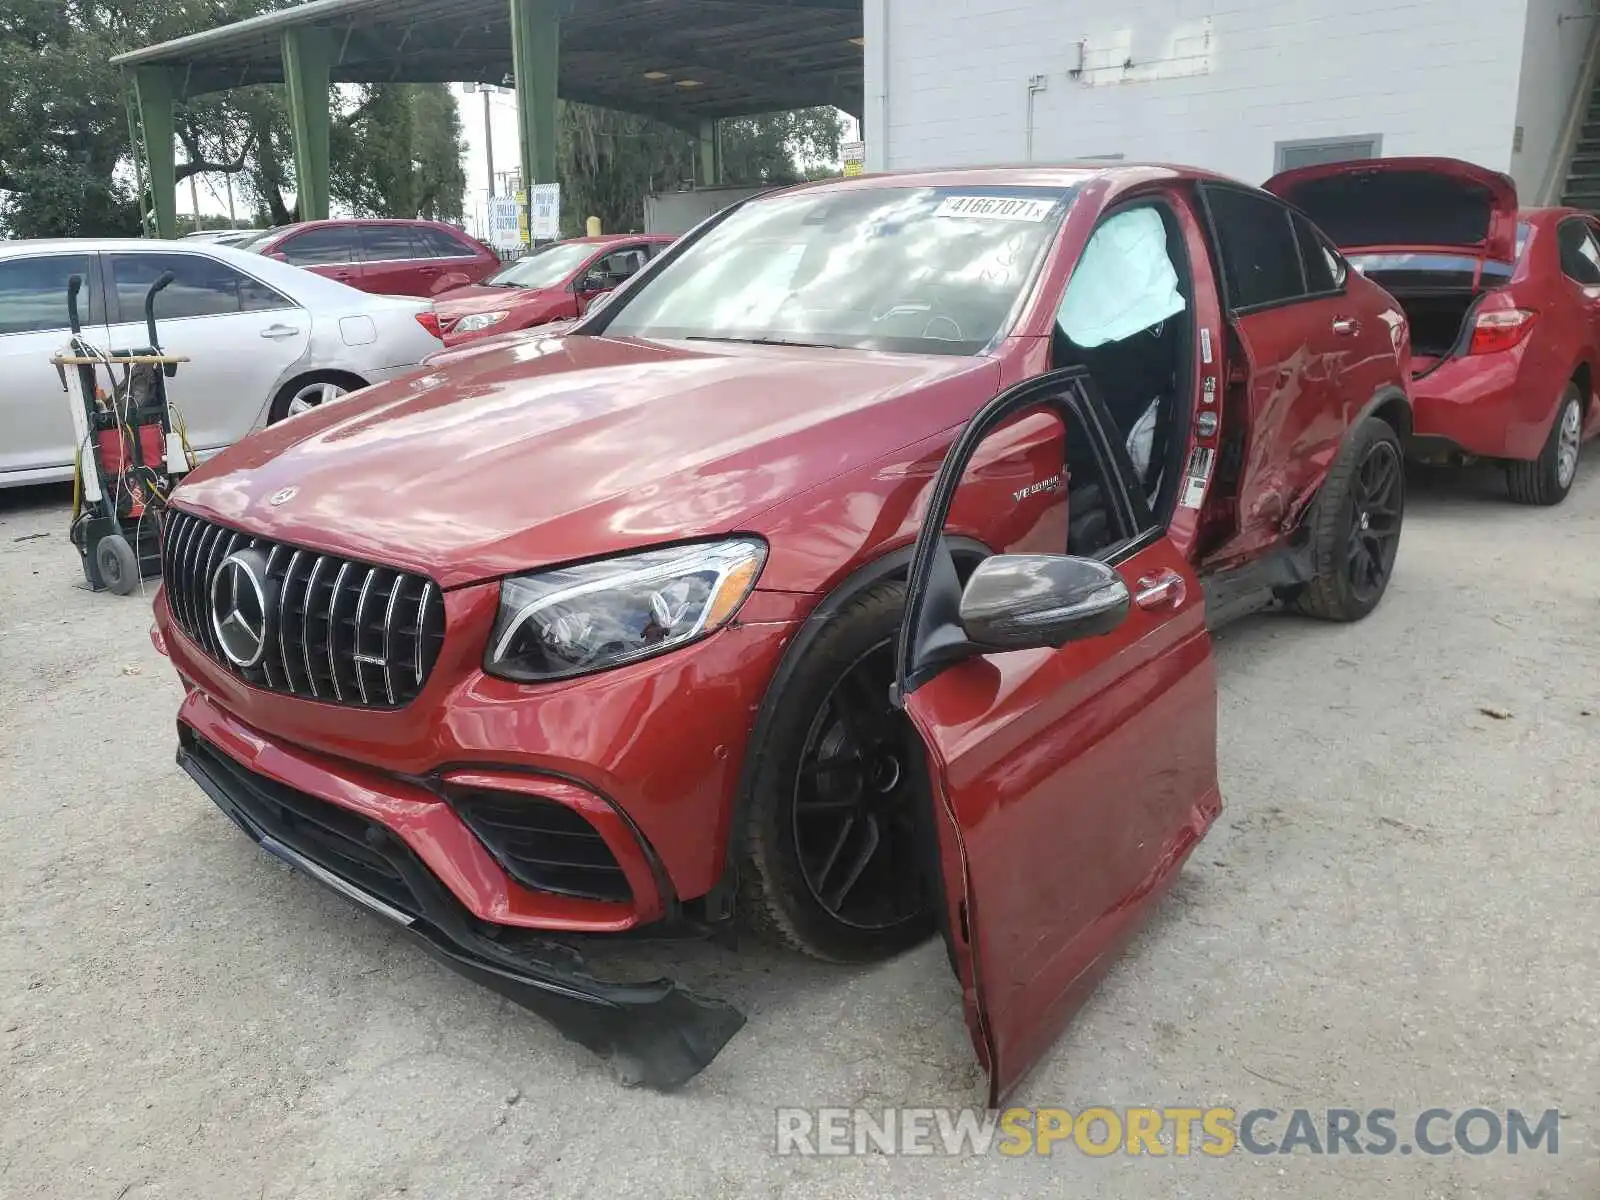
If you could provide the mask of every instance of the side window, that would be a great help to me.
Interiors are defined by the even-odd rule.
[[[476,257],[478,253],[476,249],[461,239],[444,230],[430,226],[416,228],[415,232],[429,254],[435,257]]]
[[[1022,408],[983,438],[964,468],[950,514],[954,524],[985,528],[988,543],[1015,553],[1073,554],[1080,557],[1108,559],[1156,523],[1142,499],[1132,496],[1123,481],[1129,468],[1118,460],[1102,414],[1092,415],[1088,404],[1080,399],[1064,403],[1045,401]]]
[[[432,257],[407,226],[399,225],[363,225],[359,230],[363,258],[367,262],[400,261]]]
[[[1298,213],[1293,215],[1294,227],[1304,269],[1307,291],[1313,295],[1333,293],[1343,289],[1347,273],[1343,261],[1311,223]]]
[[[69,278],[76,273],[84,278],[84,291],[80,295],[80,314],[86,326],[104,320],[91,273],[92,256],[75,254],[22,257],[0,260],[0,335],[69,329],[67,287]]]
[[[125,322],[142,320],[147,292],[159,275],[171,270],[174,281],[157,296],[156,313],[159,320],[236,314],[291,306],[289,301],[267,286],[224,263],[199,254],[159,253],[112,254],[109,259],[112,291],[115,297],[118,319]]]
[[[359,255],[354,252],[354,230],[337,227],[323,227],[295,235],[281,245],[280,250],[289,263],[299,266],[346,264],[359,260]]]
[[[1307,290],[1302,275],[1300,253],[1289,210],[1268,196],[1228,187],[1208,187],[1204,189],[1218,241],[1230,306],[1236,311],[1292,301],[1305,295]]]
[[[615,251],[602,258],[593,269],[605,274],[614,284],[624,281],[644,266],[647,257],[645,248],[635,246]]]
[[[1600,286],[1600,250],[1586,222],[1578,217],[1562,222],[1558,231],[1558,240],[1561,268],[1566,276],[1583,286]]]

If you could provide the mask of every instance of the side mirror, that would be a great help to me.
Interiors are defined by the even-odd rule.
[[[1107,634],[1122,624],[1132,603],[1128,588],[1114,569],[1099,560],[1056,555],[995,555],[983,561],[968,580],[960,601],[959,618],[967,639],[982,649],[994,651],[1060,647],[1068,643]]]
[[[597,271],[591,271],[583,276],[579,282],[579,291],[587,295],[605,292],[610,290],[612,285],[608,277],[604,273]]]
[[[287,263],[288,259],[285,252],[278,250],[265,252],[264,257],[280,262]]]

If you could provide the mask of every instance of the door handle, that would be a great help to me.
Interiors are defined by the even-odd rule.
[[[1359,330],[1360,326],[1358,321],[1352,318],[1337,318],[1332,323],[1331,327],[1333,332],[1338,335],[1345,336],[1355,335]]]
[[[1186,586],[1181,574],[1169,570],[1139,579],[1133,602],[1142,609],[1151,610],[1163,608],[1176,608],[1183,603],[1186,593]]]
[[[260,330],[259,337],[276,340],[296,336],[301,331],[297,328],[280,324],[276,324]]]

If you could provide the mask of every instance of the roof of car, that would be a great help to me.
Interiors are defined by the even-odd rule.
[[[1104,179],[1125,185],[1141,182],[1184,179],[1204,179],[1238,183],[1226,177],[1200,168],[1162,163],[1125,162],[1119,160],[1039,164],[992,165],[947,169],[866,174],[848,178],[836,178],[797,185],[790,190],[799,191],[822,188],[1005,186],[1062,188],[1080,186],[1093,180]]]
[[[81,237],[71,238],[16,239],[0,241],[0,256],[21,252],[74,250],[82,252],[96,252],[108,250],[173,250],[191,253],[213,254],[220,250],[233,251],[234,247],[220,246],[208,239],[182,237],[169,240],[132,238]]]
[[[602,245],[623,242],[654,241],[668,241],[675,240],[674,235],[643,233],[624,233],[620,234],[605,234],[561,239],[565,243],[572,243]]]

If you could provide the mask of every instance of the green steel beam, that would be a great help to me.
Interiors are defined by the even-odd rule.
[[[724,179],[719,121],[714,118],[701,121],[699,135],[699,166],[697,182],[700,187],[711,187],[720,185]]]
[[[557,182],[557,91],[560,55],[560,21],[556,0],[509,0],[515,87],[518,106],[520,159],[524,189],[536,184]]]
[[[302,26],[285,29],[282,40],[283,66],[294,148],[299,219],[317,220],[329,217],[329,195],[330,83],[335,50],[330,34],[316,27]]]
[[[161,67],[139,67],[133,73],[134,92],[145,144],[145,153],[156,236],[163,238],[176,238],[177,222],[173,102],[173,89],[169,70]]]

